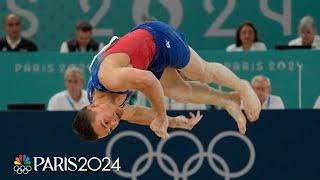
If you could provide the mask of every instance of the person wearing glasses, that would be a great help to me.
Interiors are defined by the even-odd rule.
[[[265,76],[260,75],[256,75],[251,81],[251,83],[252,87],[259,99],[261,104],[261,108],[265,110],[268,109],[285,109],[285,107],[281,97],[277,96],[271,94],[271,88],[272,90],[271,83],[271,82],[269,78]]]

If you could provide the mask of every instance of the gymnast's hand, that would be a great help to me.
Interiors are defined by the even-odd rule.
[[[202,119],[203,115],[200,114],[200,110],[199,112],[198,110],[196,116],[195,114],[191,112],[189,113],[190,117],[189,118],[185,116],[181,115],[176,117],[173,117],[169,122],[169,126],[173,128],[178,128],[190,130]]]
[[[162,116],[163,115],[159,115],[153,120],[152,121],[150,125],[150,127],[155,133],[155,134],[161,138],[165,139],[169,138],[169,134],[167,133],[168,123],[168,117],[166,115]]]

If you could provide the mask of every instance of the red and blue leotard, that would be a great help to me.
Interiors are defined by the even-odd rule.
[[[113,92],[104,87],[100,82],[98,77],[98,73],[101,63],[105,58],[107,56],[114,53],[126,53],[129,57],[133,68],[151,71],[159,80],[166,66],[169,67],[180,69],[186,66],[189,61],[190,53],[188,45],[185,36],[168,25],[158,21],[151,21],[138,25],[130,32],[121,38],[98,56],[91,69],[91,72],[87,88],[89,102],[92,103],[92,91],[94,87],[98,91],[124,94],[128,94],[127,99],[124,103],[127,103],[128,99],[131,97],[132,93],[128,91],[122,92]]]

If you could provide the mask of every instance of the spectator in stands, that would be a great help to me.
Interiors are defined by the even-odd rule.
[[[63,42],[61,46],[60,51],[61,53],[76,52],[95,52],[103,48],[103,43],[95,41],[92,37],[92,34],[93,28],[89,22],[85,21],[81,21],[77,24],[76,29],[76,37],[67,41]]]
[[[320,49],[320,37],[318,34],[317,36],[317,31],[316,26],[314,20],[311,16],[306,16],[301,19],[298,30],[299,34],[299,37],[289,42],[289,46],[310,46],[314,49]]]
[[[260,42],[258,37],[258,33],[256,29],[252,23],[250,22],[243,22],[239,27],[236,32],[236,44],[229,45],[226,49],[226,51],[230,52],[235,51],[266,51],[267,49],[264,43]]]
[[[0,51],[5,52],[24,52],[37,51],[38,49],[35,43],[22,37],[21,34],[21,21],[20,17],[14,14],[8,14],[4,19],[4,30],[6,34],[6,37],[1,38],[0,41]]]
[[[271,83],[271,82],[269,78],[265,76],[260,75],[256,75],[251,81],[251,84],[261,103],[262,107],[262,109],[285,109],[284,104],[281,98],[282,97],[276,96],[271,94],[271,88],[272,90]]]
[[[46,108],[50,111],[76,111],[81,109],[89,104],[86,91],[82,89],[83,85],[83,78],[82,73],[79,68],[73,67],[66,69],[64,79],[66,90],[60,92],[51,97],[48,104],[48,108]]]
[[[320,109],[320,96],[319,96],[316,101],[315,106],[314,104],[314,109]]]

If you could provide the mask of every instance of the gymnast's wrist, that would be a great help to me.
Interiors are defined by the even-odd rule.
[[[161,113],[157,112],[156,115],[156,119],[162,121],[166,120],[166,113],[159,112]]]
[[[153,108],[154,113],[155,111],[155,115],[157,119],[164,119],[165,118],[167,114],[166,113],[166,109],[161,107],[160,108],[154,107]]]
[[[172,128],[178,128],[178,122],[177,118],[170,118],[169,121],[169,127]]]

